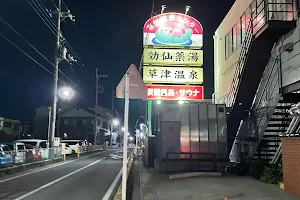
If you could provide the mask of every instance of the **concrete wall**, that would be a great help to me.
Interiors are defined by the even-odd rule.
[[[283,138],[282,141],[282,153],[283,159],[282,157],[283,167],[283,177],[284,181],[285,191],[300,198],[300,172],[299,168],[300,164],[300,153],[299,149],[300,145],[300,140],[299,136],[294,138],[290,137],[291,138]]]

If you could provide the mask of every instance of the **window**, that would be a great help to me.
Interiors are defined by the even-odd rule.
[[[228,43],[227,41],[228,49],[228,54],[227,59],[233,52],[233,35],[232,28],[228,34]]]
[[[97,121],[97,125],[100,126],[101,124],[101,122],[99,118]]]
[[[234,46],[232,48],[233,52],[236,50],[237,46],[237,27],[235,24],[232,30],[233,35],[232,44],[233,42],[232,46]]]
[[[12,126],[12,122],[5,122],[4,121],[3,126],[7,128],[11,128]]]
[[[23,145],[17,145],[17,149],[18,151],[22,151],[25,150],[25,146]]]
[[[72,124],[76,124],[77,123],[77,119],[72,119]],[[79,119],[78,121],[80,121]]]
[[[241,20],[238,20],[237,24],[236,25],[236,36],[235,34],[236,38],[236,48],[239,48],[241,45],[241,34],[242,30],[241,25]]]
[[[82,122],[83,124],[87,124],[87,120],[85,119],[83,119]]]
[[[229,50],[228,37],[228,33],[225,37],[225,58],[227,59],[229,56]]]
[[[245,39],[247,26],[246,25],[246,17],[245,13],[244,13],[241,18],[241,36],[242,40],[241,43],[243,43],[244,39]]]
[[[11,149],[7,146],[2,146],[2,150],[6,152],[9,151],[11,151]]]
[[[91,124],[95,124],[95,120],[93,118],[91,121]]]
[[[68,124],[68,119],[64,119],[64,124]]]
[[[47,148],[47,142],[41,142],[40,144],[40,148]]]

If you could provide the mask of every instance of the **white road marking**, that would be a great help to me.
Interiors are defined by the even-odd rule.
[[[8,178],[1,180],[0,179],[0,183],[6,182],[12,180],[22,177],[32,174],[47,170],[52,168],[60,166],[73,162],[78,161],[78,159],[74,159],[74,160],[62,162],[63,163],[54,164],[47,167],[42,168],[34,171],[32,171],[22,174]],[[103,151],[98,153],[92,154],[81,158],[83,159],[88,158],[95,155],[96,154],[100,154],[108,151]]]
[[[113,193],[116,186],[122,174],[122,170],[123,168],[122,166],[118,174],[109,188],[102,199],[103,200],[109,200],[111,197],[112,193]],[[130,158],[130,155],[129,155],[127,160],[127,164]]]
[[[96,164],[101,161],[105,159],[107,157],[103,157],[105,158],[102,158],[89,164],[68,174],[46,184],[42,186],[40,186],[40,187],[17,198],[14,200],[21,200],[27,197],[44,189],[64,179],[70,177],[68,176],[72,176],[72,175],[77,173],[91,166]]]

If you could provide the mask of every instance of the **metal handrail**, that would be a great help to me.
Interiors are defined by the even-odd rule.
[[[265,23],[274,19],[269,19],[269,13],[274,13],[283,12],[287,14],[283,17],[286,17],[288,13],[292,13],[292,17],[294,20],[294,13],[292,8],[291,10],[287,10],[287,5],[291,5],[293,9],[293,7],[293,2],[289,3],[277,3],[269,2],[268,0],[264,0],[260,2],[260,4],[256,6],[255,10],[251,12],[250,21],[250,22],[247,28],[246,33],[245,39],[241,46],[242,50],[239,57],[237,65],[231,85],[230,89],[228,94],[224,96],[223,104],[224,102],[228,107],[232,107],[234,105],[237,91],[240,84],[240,76],[243,72],[246,59],[253,37],[254,33],[255,33],[260,30],[262,26],[257,28],[255,31],[255,27],[257,27],[261,21],[265,19]],[[285,10],[284,11],[280,10],[271,10],[269,9],[269,5],[285,5]],[[264,6],[257,12],[257,11],[262,4],[264,4]],[[284,18],[280,18],[282,19],[276,21],[288,21],[288,19],[284,20],[281,20]],[[263,16],[260,16],[261,13],[263,13]],[[254,12],[256,16],[253,17]],[[262,18],[258,19],[258,17],[259,16]]]

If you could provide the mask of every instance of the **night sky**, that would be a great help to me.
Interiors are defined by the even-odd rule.
[[[63,0],[76,18],[75,24],[67,19],[62,24],[62,30],[64,36],[80,58],[80,61],[72,65],[76,75],[72,71],[69,65],[65,62],[60,64],[60,68],[79,88],[74,85],[67,79],[60,74],[60,78],[78,91],[75,102],[78,106],[89,107],[94,106],[95,81],[94,76],[97,67],[100,74],[107,74],[108,78],[100,79],[100,83],[104,88],[104,92],[99,97],[99,105],[110,107],[112,87],[116,86],[131,63],[139,65],[142,53],[142,31],[143,25],[150,16],[152,7],[152,0]],[[0,36],[0,90],[1,94],[0,103],[0,116],[23,120],[33,120],[36,108],[44,105],[49,106],[53,100],[53,76],[47,72]],[[192,7],[188,14],[200,21],[204,29],[204,75],[205,97],[210,99],[213,92],[213,34],[235,0],[155,0],[155,12],[159,14],[161,5],[166,4],[167,8],[164,12],[184,12],[186,4]],[[57,4],[58,0],[11,0],[0,0],[0,16],[5,20],[53,63],[54,58],[55,36],[35,12],[28,2],[41,3],[51,11],[55,8],[53,2]],[[39,55],[25,42],[0,21],[0,32],[48,69],[53,72],[53,67]],[[121,114],[124,101],[118,99],[115,106]],[[137,105],[134,101],[131,105],[131,113],[137,113]],[[136,120],[138,114],[133,114],[131,120]]]

